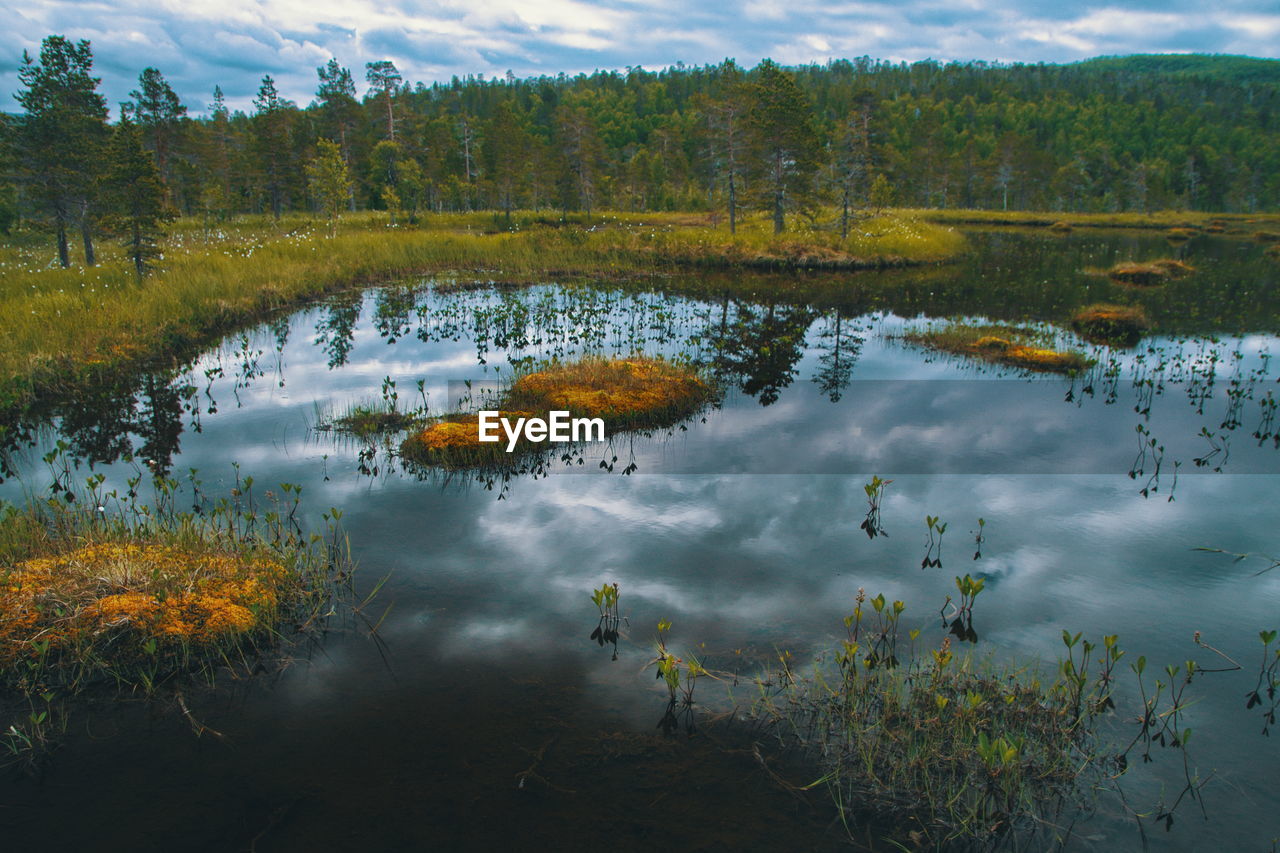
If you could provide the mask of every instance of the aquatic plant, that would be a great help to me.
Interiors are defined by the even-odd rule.
[[[1253,233],[1253,238],[1259,242],[1274,243],[1280,242],[1280,232],[1272,231],[1260,230]]]
[[[619,629],[621,620],[618,608],[619,592],[619,585],[615,582],[611,584],[606,582],[599,588],[594,590],[591,597],[599,611],[599,621],[589,638],[602,646],[608,644],[612,645],[613,651],[612,660],[618,660]]]
[[[1130,306],[1107,303],[1095,303],[1080,308],[1071,318],[1071,327],[1083,337],[1094,342],[1129,347],[1135,345],[1149,326],[1144,309],[1140,306]]]
[[[1032,670],[1005,669],[953,650],[952,635],[970,634],[973,603],[984,588],[982,578],[956,577],[960,602],[952,605],[953,631],[935,647],[918,648],[920,629],[901,630],[905,604],[858,590],[853,611],[844,621],[848,639],[816,661],[810,675],[800,675],[788,662],[757,680],[758,695],[748,711],[756,734],[773,734],[784,751],[813,763],[818,779],[803,787],[827,786],[849,834],[861,834],[867,825],[892,828],[891,844],[919,849],[966,850],[1058,846],[1070,832],[1073,815],[1090,811],[1099,788],[1113,783],[1128,765],[1127,756],[1136,748],[1148,759],[1155,746],[1182,752],[1186,783],[1181,797],[1152,811],[1166,825],[1184,797],[1197,798],[1206,780],[1196,775],[1185,755],[1190,733],[1182,717],[1193,700],[1187,689],[1203,669],[1193,662],[1168,667],[1153,688],[1141,681],[1145,658],[1135,664],[1141,708],[1132,742],[1115,747],[1102,739],[1100,721],[1117,710],[1113,697],[1124,651],[1113,634],[1096,644],[1064,630],[1065,655],[1050,678]]]
[[[1073,230],[1073,225],[1069,222],[1060,220],[1055,222],[1054,222],[1049,226],[1050,230],[1061,233],[1069,232]]]
[[[883,499],[885,490],[893,481],[880,478],[877,474],[873,476],[872,480],[864,485],[864,489],[868,502],[868,508],[866,516],[859,527],[872,539],[882,535],[888,536],[881,522],[881,503]]]
[[[1166,240],[1172,243],[1180,243],[1185,242],[1196,236],[1198,233],[1197,229],[1184,227],[1176,227],[1168,230],[1165,235]]]

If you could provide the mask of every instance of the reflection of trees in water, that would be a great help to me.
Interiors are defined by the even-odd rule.
[[[328,366],[331,370],[346,364],[354,344],[354,330],[361,313],[363,294],[356,292],[331,299],[327,304],[325,316],[317,323],[315,344],[322,348],[328,357]]]
[[[861,327],[851,324],[837,308],[824,316],[825,327],[819,334],[816,348],[821,354],[819,358],[820,368],[813,378],[821,393],[826,396],[834,403],[840,400],[851,379],[852,371],[865,339],[860,333]]]
[[[782,390],[790,385],[797,372],[796,365],[804,353],[806,334],[816,315],[809,307],[771,303],[763,307],[751,304],[737,303],[733,318],[729,319],[726,304],[720,325],[711,329],[708,336],[712,349],[711,364],[717,376],[724,380],[733,380],[744,393],[757,397],[761,405],[767,406],[777,401]]]

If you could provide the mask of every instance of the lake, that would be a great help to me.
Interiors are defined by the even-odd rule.
[[[1208,784],[1164,821],[1142,824],[1154,849],[1264,849],[1278,833],[1277,739],[1263,735],[1265,706],[1245,708],[1264,652],[1257,632],[1280,626],[1280,570],[1264,572],[1278,554],[1280,424],[1275,423],[1280,266],[1252,242],[1205,235],[1173,248],[1159,234],[1078,230],[1070,235],[973,230],[971,255],[949,267],[837,275],[682,274],[622,283],[406,282],[343,295],[230,338],[189,365],[105,387],[95,399],[53,403],[11,451],[1,495],[11,501],[94,467],[116,488],[140,470],[160,470],[215,497],[249,473],[263,491],[297,483],[307,525],[338,506],[364,592],[385,581],[360,618],[334,616],[334,630],[280,673],[188,692],[186,705],[215,735],[198,736],[175,701],[95,702],[81,712],[37,779],[10,775],[0,786],[0,823],[5,835],[52,849],[316,849],[524,848],[837,849],[845,836],[825,793],[789,794],[760,766],[748,728],[726,724],[668,737],[658,727],[667,699],[649,664],[659,620],[670,620],[669,644],[741,679],[698,687],[707,713],[751,702],[750,676],[788,651],[798,668],[838,643],[858,589],[901,601],[925,648],[949,635],[940,613],[966,572],[987,580],[974,611],[972,653],[1019,666],[1051,668],[1063,650],[1062,631],[1118,635],[1130,661],[1145,655],[1155,670],[1194,659],[1202,669],[1185,717],[1195,742],[1134,763],[1121,782],[1129,808],[1144,812],[1175,800],[1189,775]],[[394,400],[436,412],[545,358],[640,352],[692,359],[722,379],[722,402],[677,428],[554,451],[507,476],[417,470],[395,457],[396,440],[345,438],[321,427],[353,406]],[[1033,374],[920,348],[903,334],[952,319],[1027,324],[1097,360],[1079,377]],[[1130,350],[1083,343],[1063,328],[1073,309],[1097,301],[1144,305],[1155,331]],[[1142,842],[1139,826],[1115,794],[1103,793],[1074,831],[1072,849],[1132,849]],[[1118,261],[1179,256],[1197,272],[1157,288],[1127,288],[1095,273]],[[598,615],[589,595],[604,582],[618,584],[623,627],[617,655],[589,639]],[[1121,679],[1110,737],[1125,743],[1135,734],[1136,680]],[[865,533],[866,482],[886,477],[877,537]],[[793,755],[773,772],[800,787],[818,775]],[[932,551],[926,515],[948,525]],[[61,440],[66,450],[52,467],[40,459]]]

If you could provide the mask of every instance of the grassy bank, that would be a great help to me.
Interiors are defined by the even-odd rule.
[[[701,216],[652,214],[603,215],[563,224],[545,215],[524,214],[508,219],[488,213],[424,217],[419,225],[391,228],[384,213],[347,216],[335,238],[327,238],[323,225],[308,218],[248,218],[210,227],[193,219],[179,222],[166,242],[160,273],[139,283],[116,248],[103,244],[103,262],[96,268],[55,269],[46,236],[21,235],[0,251],[0,310],[7,319],[5,336],[0,341],[0,406],[80,381],[92,383],[96,372],[112,371],[209,343],[225,332],[279,309],[304,302],[336,289],[413,274],[455,272],[470,276],[524,280],[577,275],[603,277],[649,273],[682,266],[851,269],[943,261],[962,250],[962,237],[947,229],[896,216],[864,220],[846,241],[831,232],[800,227],[775,239],[762,220],[748,220],[735,236]]]
[[[1280,214],[1230,214],[1186,211],[1158,211],[1150,213],[1078,213],[1035,211],[1009,211],[954,209],[917,209],[902,212],[928,222],[946,225],[1016,226],[1066,231],[1076,228],[1123,228],[1173,231],[1175,237],[1188,237],[1192,234],[1180,234],[1174,229],[1187,229],[1192,232],[1223,233],[1251,236],[1261,230],[1275,230],[1280,224]]]

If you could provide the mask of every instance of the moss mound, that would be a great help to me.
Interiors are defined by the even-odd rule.
[[[1073,228],[1072,224],[1066,221],[1058,221],[1051,224],[1049,227],[1051,231],[1060,232],[1060,233],[1071,232]]]
[[[109,662],[125,654],[139,655],[149,640],[152,655],[163,646],[207,645],[269,627],[275,621],[280,602],[292,582],[290,572],[275,559],[164,543],[107,541],[90,544],[56,555],[31,558],[0,570],[0,666],[7,670],[24,657],[68,657]]]
[[[500,440],[496,442],[481,442],[479,438],[479,417],[474,414],[455,414],[440,418],[422,430],[411,435],[401,444],[400,452],[403,459],[422,466],[452,468],[498,467],[518,460],[531,445],[522,438],[512,453],[506,452],[507,437],[499,430]],[[513,422],[518,418],[527,418],[535,416],[532,412],[499,408],[499,414]]]
[[[694,368],[644,356],[611,359],[591,357],[572,362],[552,362],[538,370],[518,377],[496,406],[502,416],[514,423],[516,418],[547,418],[552,410],[569,412],[572,418],[603,418],[607,434],[629,430],[668,427],[696,413],[715,398],[714,390]],[[503,467],[517,463],[525,453],[545,446],[521,439],[513,451],[508,453],[505,433],[499,442],[479,441],[479,417],[474,414],[454,414],[438,420],[406,439],[401,446],[402,458],[422,466],[453,468]]]
[[[1163,284],[1168,280],[1182,278],[1194,272],[1195,268],[1181,261],[1173,259],[1160,259],[1144,263],[1132,262],[1124,262],[1116,264],[1107,271],[1108,277],[1119,283],[1136,286],[1153,286]]]
[[[1253,235],[1254,239],[1260,242],[1275,243],[1280,243],[1280,232],[1266,231],[1255,231]]]
[[[910,343],[949,353],[975,358],[984,361],[1039,372],[1073,373],[1087,368],[1092,362],[1083,355],[1072,351],[1061,351],[1042,346],[1034,333],[1013,327],[997,326],[973,326],[958,324],[942,328],[907,333],[904,337]]]
[[[690,368],[654,358],[634,357],[625,359],[590,358],[570,363],[553,363],[536,372],[520,377],[510,388],[509,400],[520,407],[538,410],[566,410],[575,416],[604,418],[609,426],[618,429],[668,426],[696,412],[713,397],[713,389]]]
[[[1185,242],[1196,236],[1198,233],[1197,229],[1182,227],[1176,227],[1168,230],[1165,235],[1167,241],[1174,243],[1180,243]]]
[[[1072,328],[1084,338],[1094,342],[1122,346],[1132,346],[1136,344],[1149,325],[1144,311],[1141,306],[1125,306],[1106,303],[1097,303],[1080,308],[1073,316],[1071,322]]]

